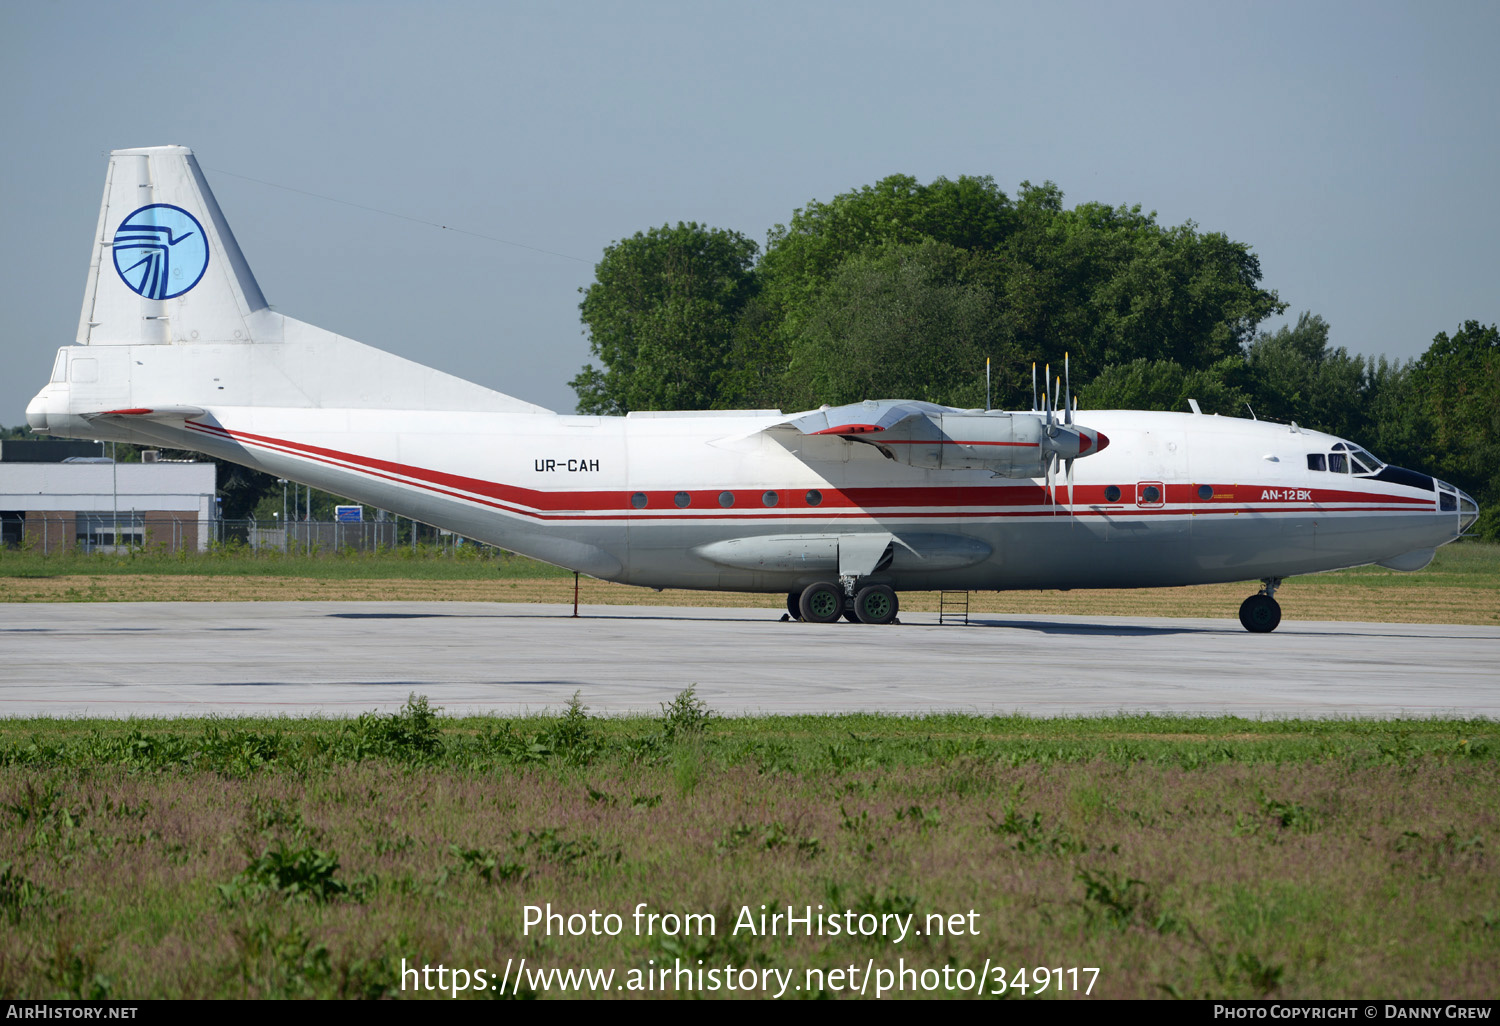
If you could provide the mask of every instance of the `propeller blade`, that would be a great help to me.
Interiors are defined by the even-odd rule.
[[[1065,473],[1067,485],[1068,503],[1069,513],[1070,517],[1074,516],[1073,466],[1075,460],[1070,458],[1065,461]]]
[[[1071,425],[1073,422],[1073,417],[1072,400],[1070,387],[1069,358],[1069,354],[1065,351],[1065,391],[1064,395],[1065,399],[1064,405],[1065,413],[1065,424]]]
[[[1035,362],[1033,360],[1032,367],[1033,401],[1032,412],[1039,412],[1038,407],[1038,402],[1037,379]]]

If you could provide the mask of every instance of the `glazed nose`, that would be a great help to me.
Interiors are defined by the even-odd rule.
[[[1479,508],[1476,501],[1464,492],[1458,491],[1457,495],[1458,501],[1459,533],[1463,535],[1479,517]]]

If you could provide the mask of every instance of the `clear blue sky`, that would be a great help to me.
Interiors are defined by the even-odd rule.
[[[573,409],[568,380],[589,357],[576,306],[605,244],[651,226],[686,219],[741,231],[759,241],[796,208],[902,171],[921,178],[989,174],[1010,193],[1021,180],[1055,180],[1073,202],[1139,203],[1169,225],[1188,220],[1252,245],[1291,316],[1309,309],[1331,322],[1334,343],[1362,353],[1409,358],[1465,319],[1500,320],[1500,60],[1500,3],[933,3],[579,3],[48,2],[0,5],[0,182],[1,424],[21,423],[25,403],[46,379],[55,347],[73,341],[108,149],[177,142],[194,148],[270,302],[285,313],[562,411]],[[248,181],[250,177],[512,241],[532,249],[473,238]]]

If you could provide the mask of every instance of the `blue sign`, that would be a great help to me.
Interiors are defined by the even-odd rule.
[[[335,519],[340,522],[362,522],[362,506],[356,505],[336,505],[334,509],[335,515]]]
[[[135,210],[118,227],[113,240],[114,263],[118,273],[128,287],[144,298],[162,300],[175,298],[190,290],[201,280],[209,262],[209,246],[202,226],[193,215],[179,207],[168,204],[152,204]]]

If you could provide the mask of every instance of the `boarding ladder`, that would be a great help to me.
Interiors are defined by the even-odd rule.
[[[969,591],[940,591],[939,596],[939,624],[954,623],[961,623],[968,626],[969,606]]]

